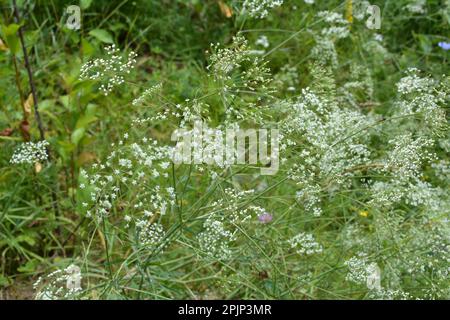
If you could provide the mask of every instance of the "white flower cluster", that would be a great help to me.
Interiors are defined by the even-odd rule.
[[[298,89],[297,88],[299,81],[299,79],[297,67],[288,65],[284,65],[280,70],[274,77],[274,81],[273,82],[275,86],[281,90],[286,90],[290,92],[294,92]]]
[[[409,11],[410,13],[419,14],[425,14],[426,12],[426,8],[423,7],[426,5],[426,0],[410,0],[410,4],[409,2],[405,7],[405,9]]]
[[[296,193],[296,197],[299,201],[303,203],[303,205],[307,211],[312,213],[313,216],[319,217],[322,213],[322,209],[320,208],[321,200],[320,195],[321,197],[322,190],[320,186],[313,184],[306,184],[303,188]]]
[[[406,116],[415,113],[425,122],[426,126],[420,126],[425,133],[435,134],[440,135],[444,132],[448,125],[444,109],[447,103],[449,97],[448,88],[442,87],[440,83],[428,77],[419,77],[419,69],[411,68],[406,71],[407,75],[400,80],[397,86],[401,99],[396,103],[395,116]]]
[[[144,246],[154,249],[161,247],[165,236],[165,232],[162,225],[158,223],[151,223],[147,220],[141,219],[136,222],[136,227],[138,231],[138,235],[140,243]]]
[[[423,181],[423,168],[427,163],[437,160],[437,155],[431,151],[435,143],[436,136],[441,136],[443,129],[447,127],[444,108],[448,88],[441,83],[426,77],[418,77],[418,69],[409,69],[406,76],[400,80],[397,86],[400,96],[395,105],[393,116],[399,119],[396,123],[394,135],[388,142],[389,147],[382,159],[378,160],[382,165],[377,168],[387,179],[370,183],[372,198],[368,203],[386,208],[403,201],[410,206],[426,208],[430,216],[438,214],[445,210],[446,202],[443,198],[445,194],[442,189],[432,186],[429,182]],[[384,125],[393,130],[390,124]]]
[[[47,147],[49,144],[47,141],[43,140],[35,143],[33,142],[26,142],[21,144],[15,151],[10,159],[10,163],[15,164],[32,164],[37,162],[44,161],[48,159]]]
[[[371,5],[369,1],[365,0],[353,0],[352,3],[353,10],[352,13],[354,18],[358,20],[360,20],[364,19],[367,13],[367,10],[370,5]]]
[[[213,53],[210,57],[210,62],[208,66],[207,65],[207,70],[210,70],[214,75],[220,79],[231,79],[229,75],[234,69],[240,66],[243,61],[249,60],[248,44],[246,39],[238,34],[237,36],[233,37],[233,41],[231,46],[227,48],[219,48],[220,44],[219,43],[211,44],[211,49]]]
[[[319,37],[319,36],[315,38],[316,44],[311,51],[312,58],[313,57],[319,62],[325,65],[329,63],[333,66],[337,66],[338,62],[338,57],[335,46],[334,42],[332,39],[325,37]]]
[[[92,174],[82,171],[82,179],[87,182],[80,185],[80,189],[90,190],[89,199],[83,205],[86,209],[86,215],[99,221],[109,215],[115,208],[115,203],[119,201],[124,191],[130,186],[141,188],[147,191],[132,195],[132,206],[130,202],[130,209],[139,213],[146,209],[152,214],[157,213],[163,216],[174,201],[174,193],[172,188],[162,190],[158,185],[154,185],[153,181],[159,178],[164,179],[168,178],[167,169],[170,163],[171,148],[167,146],[159,146],[155,140],[143,138],[142,144],[134,143],[127,145],[122,139],[118,145],[112,144],[113,150],[104,163],[94,164],[92,168]],[[124,139],[128,139],[128,134],[124,134]]]
[[[79,298],[82,290],[81,283],[82,277],[80,268],[73,264],[62,270],[57,270],[49,274],[44,278],[40,277],[33,285],[33,288],[38,291],[34,299],[41,300],[50,300],[73,299]]]
[[[208,214],[203,226],[204,230],[198,236],[199,245],[203,252],[209,257],[221,260],[226,260],[230,258],[232,251],[231,247],[232,243],[238,239],[239,229],[237,226],[243,227],[245,223],[257,219],[258,216],[266,212],[266,209],[256,206],[249,206],[246,208],[242,208],[242,204],[247,197],[254,194],[254,190],[242,191],[237,191],[228,187],[225,191],[225,197],[211,203],[212,212]]]
[[[157,84],[145,90],[142,94],[142,95],[137,98],[133,100],[132,104],[133,106],[137,106],[142,104],[149,98],[150,98],[156,94],[161,90],[162,86],[161,84]]]
[[[344,248],[347,251],[352,249],[359,250],[370,247],[371,239],[367,237],[364,228],[360,224],[352,223],[348,223],[343,229],[341,235]]]
[[[368,258],[366,254],[361,253],[351,258],[344,263],[348,267],[348,272],[346,276],[346,280],[359,284],[368,285],[369,289],[374,289],[367,284],[371,283],[376,282],[376,289],[380,290],[380,276],[378,271],[379,269],[376,263],[370,263]]]
[[[195,115],[192,113],[198,111],[197,109],[207,109],[207,105],[203,108],[202,104],[199,108],[196,107],[194,100],[194,104],[192,107],[187,105],[183,106],[180,104],[176,104],[173,106],[167,106],[162,109],[155,114],[151,116],[143,118],[139,118],[133,119],[132,123],[135,124],[142,125],[151,123],[152,124],[163,121],[168,120],[172,117],[176,119],[181,119],[180,127],[185,127],[186,122],[199,117],[200,113],[195,113]],[[156,102],[160,102],[161,101],[155,98]],[[190,100],[186,100],[186,104],[188,104]]]
[[[332,182],[342,186],[351,169],[369,162],[370,154],[367,144],[368,138],[366,133],[354,134],[356,128],[362,128],[373,123],[373,119],[355,110],[339,107],[331,100],[325,99],[308,88],[302,90],[302,95],[296,103],[287,106],[287,114],[281,125],[285,138],[280,148],[287,157],[289,150],[301,145],[301,151],[294,155],[301,160],[293,164],[288,172],[288,177],[297,183],[300,189],[297,193],[297,198],[309,212],[316,216],[321,215],[322,211],[320,207],[321,198],[327,191],[320,182],[328,185]],[[345,142],[339,143],[346,136]]]
[[[115,87],[125,82],[124,75],[130,73],[136,62],[136,54],[131,51],[126,58],[121,55],[120,50],[115,47],[115,45],[105,47],[107,58],[99,58],[89,61],[82,66],[79,78],[81,80],[87,79],[100,81],[100,90],[104,95],[108,95],[113,89]]]
[[[323,247],[317,242],[312,234],[302,232],[287,241],[290,246],[292,250],[293,248],[297,254],[302,255],[310,255],[323,252]]]
[[[348,272],[346,276],[346,280],[360,285],[366,286],[369,291],[368,296],[372,299],[380,299],[384,300],[399,299],[411,299],[411,296],[407,293],[400,289],[383,288],[381,285],[381,272],[379,266],[374,262],[370,262],[368,256],[364,253],[359,253],[358,255],[351,258],[344,263],[348,267]]]
[[[348,21],[343,18],[342,14],[329,11],[321,11],[316,16],[329,25],[321,29],[319,33],[315,32],[315,39],[316,45],[312,48],[311,54],[314,59],[324,65],[330,64],[335,67],[338,65],[337,54],[335,46],[335,42],[340,39],[347,38],[349,35]]]
[[[434,163],[431,164],[431,167],[435,170],[436,174],[436,177],[440,180],[448,184],[450,184],[450,161],[448,160],[439,160],[438,162]]]
[[[426,151],[433,145],[433,140],[420,137],[415,139],[413,138],[411,133],[401,135],[388,142],[393,147],[389,152],[384,168],[386,170],[392,170],[396,173],[396,178],[402,181],[406,181],[412,178],[419,178],[422,164],[427,161],[431,161],[436,159],[435,153]]]
[[[359,108],[359,100],[358,96],[361,96],[361,93],[365,93],[364,100],[373,98],[373,89],[374,85],[372,79],[371,71],[367,67],[363,67],[359,65],[353,64],[351,66],[349,80],[342,87],[338,88],[339,93],[342,95],[346,102],[351,104],[354,108]]]
[[[270,44],[267,37],[268,36],[262,35],[256,40],[255,45],[260,46],[262,46],[264,48],[268,48]]]
[[[344,19],[342,15],[336,12],[324,11],[320,11],[316,16],[322,19],[327,23],[331,25],[330,26],[321,30],[321,35],[327,38],[341,39],[349,36],[349,32],[348,21]]]
[[[422,224],[412,230],[414,236],[408,246],[404,248],[402,261],[397,261],[403,271],[404,270],[413,277],[415,277],[420,274],[432,274],[435,281],[444,283],[448,282],[450,275],[450,240],[448,227],[445,222],[442,224]]]
[[[215,258],[219,260],[227,260],[232,256],[232,252],[229,246],[229,243],[235,240],[235,235],[230,231],[225,229],[223,221],[217,220],[212,217],[208,217],[203,226],[205,230],[199,234],[198,239],[200,247],[208,256]]]
[[[401,78],[397,85],[398,92],[403,95],[413,93],[424,93],[429,91],[433,84],[433,80],[428,78],[422,78],[418,75],[419,71],[417,68],[409,68],[406,72],[408,76]]]
[[[450,273],[449,263],[450,259],[450,241],[448,235],[448,224],[443,213],[430,219],[424,216],[412,221],[411,217],[406,218],[392,211],[383,212],[379,211],[374,218],[374,233],[350,232],[347,241],[353,244],[346,249],[355,249],[360,252],[344,263],[348,267],[347,280],[361,285],[366,285],[369,290],[369,297],[376,299],[412,299],[411,295],[403,290],[404,283],[422,278],[433,279],[433,287],[426,286],[417,290],[414,295],[433,299],[447,295],[438,288],[445,287]],[[374,256],[382,250],[382,257],[387,267],[382,274],[388,287],[381,287],[381,275],[377,265],[368,256]],[[401,247],[391,252],[392,246],[401,243]],[[353,225],[353,230],[360,229],[359,225]]]
[[[281,132],[280,147],[283,179],[283,201],[292,201],[288,210],[298,210],[298,204],[314,217],[312,221],[339,221],[332,232],[341,230],[345,250],[368,253],[355,256],[346,262],[348,269],[347,280],[367,286],[370,295],[376,298],[409,297],[402,289],[402,280],[419,274],[422,280],[430,277],[442,284],[448,276],[448,191],[433,184],[439,179],[428,180],[427,174],[445,179],[446,161],[426,166],[437,158],[430,150],[435,144],[436,136],[414,124],[423,114],[423,119],[438,119],[437,114],[441,114],[447,94],[437,81],[420,77],[414,69],[398,83],[399,98],[389,110],[391,118],[382,118],[369,107],[372,98],[372,75],[366,66],[348,64],[336,71],[337,55],[334,45],[344,31],[333,27],[348,28],[341,15],[327,12],[320,15],[331,27],[316,33],[317,41],[328,41],[332,55],[324,61],[312,65],[310,88],[303,89],[300,96],[271,103],[268,92],[269,82],[286,91],[299,85],[297,70],[287,64],[273,82],[266,74],[268,70],[249,52],[245,38],[237,36],[228,48],[214,47],[208,68],[215,81],[213,92],[205,90],[205,98],[216,94],[224,108],[213,115],[222,123],[215,129],[206,129],[202,142],[229,125],[232,117],[261,124],[264,119],[277,123]],[[275,231],[276,224],[270,224],[273,218],[259,203],[280,195],[268,187],[270,180],[258,181],[236,175],[228,181],[216,172],[205,170],[206,164],[214,160],[214,144],[202,144],[194,158],[206,153],[205,162],[189,168],[189,177],[185,182],[175,174],[185,169],[171,163],[174,148],[160,145],[146,137],[140,143],[127,143],[128,134],[113,149],[105,161],[94,165],[90,174],[83,174],[79,192],[87,197],[83,205],[86,214],[98,222],[105,219],[117,226],[125,223],[127,230],[121,236],[144,247],[159,249],[169,244],[171,232],[164,227],[179,217],[182,227],[179,233],[192,231],[194,235],[182,239],[191,241],[199,256],[233,263],[233,259],[254,229],[258,236],[284,234]],[[217,104],[211,99],[197,98],[178,104],[162,102],[163,111],[133,123],[160,122],[174,124],[197,137],[201,134],[190,126],[199,119],[209,119]],[[326,251],[332,255],[334,248],[323,248],[311,233],[301,232],[291,239],[281,238],[292,251],[307,256]],[[203,199],[203,190],[210,182],[219,186],[206,203],[186,201],[183,192],[195,194]],[[380,269],[372,257],[383,257],[383,281],[391,288],[382,288]],[[132,103],[137,105],[145,102],[153,93],[153,87]],[[190,189],[189,178],[201,176],[203,183]],[[267,192],[267,196],[259,197],[252,190],[242,191],[254,184],[259,192]],[[184,184],[185,190],[176,196],[176,188]],[[168,214],[182,207],[179,216]],[[445,294],[426,292],[439,297]],[[340,211],[340,204],[345,202],[344,210]],[[266,46],[262,38],[258,45]],[[310,268],[321,268],[319,263]]]
[[[240,34],[234,37],[231,46],[224,48],[220,48],[220,44],[211,44],[211,52],[207,69],[216,82],[221,86],[223,99],[227,108],[225,110],[227,119],[235,118],[241,120],[245,119],[249,116],[246,112],[251,113],[252,118],[257,118],[257,113],[254,107],[254,102],[249,103],[245,98],[247,96],[254,98],[256,94],[263,96],[270,96],[274,91],[270,84],[272,81],[271,74],[266,62],[260,57],[256,57],[248,47],[248,41]],[[244,102],[249,108],[239,108],[235,107],[237,101],[231,104],[231,100],[238,100]],[[261,97],[257,98],[260,102]]]
[[[268,14],[270,9],[281,6],[283,4],[284,0],[245,0],[244,4],[243,6],[246,12],[248,12],[250,16],[256,18],[261,18],[259,19],[265,18]]]

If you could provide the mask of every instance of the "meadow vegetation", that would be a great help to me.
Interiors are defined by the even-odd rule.
[[[383,1],[339,0],[121,0],[101,1],[17,0],[18,21],[12,0],[1,0],[0,68],[0,299],[450,299],[449,169],[450,135],[448,124],[450,88],[450,0],[389,0]],[[278,140],[269,142],[268,150],[279,155],[269,163],[239,164],[232,161],[215,162],[214,145],[200,135],[199,161],[179,164],[172,156],[177,146],[172,134],[177,130],[198,137],[194,124],[200,120],[213,134],[228,128],[279,130]],[[81,24],[78,30],[67,25],[70,4],[81,8]],[[262,174],[275,160],[280,162],[275,174]],[[376,7],[380,9],[380,29],[375,24]]]

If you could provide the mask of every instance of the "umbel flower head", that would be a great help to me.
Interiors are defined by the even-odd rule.
[[[47,149],[46,149],[49,144],[47,141],[43,140],[36,143],[32,142],[26,142],[21,144],[15,151],[11,159],[10,158],[10,163],[15,164],[22,164],[26,163],[28,164],[32,164],[39,161],[44,161],[48,159]]]
[[[249,14],[252,17],[261,19],[266,17],[268,14],[270,9],[281,6],[283,4],[284,0],[246,0],[244,3],[244,8]]]
[[[82,290],[81,284],[82,278],[81,269],[73,264],[63,269],[56,270],[44,277],[40,277],[33,285],[33,287],[37,292],[35,298],[37,300],[50,300],[73,299],[79,298]]]
[[[296,253],[300,255],[309,255],[319,253],[321,253],[323,250],[322,246],[317,242],[312,234],[301,232],[287,241],[291,249],[295,250]]]
[[[130,73],[136,62],[136,54],[132,50],[126,58],[120,54],[120,50],[116,48],[114,44],[105,48],[107,58],[99,58],[89,61],[82,66],[79,78],[81,80],[87,79],[100,81],[100,91],[106,96],[111,92],[113,88],[125,82],[124,75]]]

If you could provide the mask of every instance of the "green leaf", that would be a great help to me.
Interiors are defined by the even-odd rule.
[[[89,8],[92,2],[92,0],[80,0],[80,5],[82,9],[86,9]]]
[[[9,279],[6,277],[2,275],[0,275],[0,287],[4,286],[2,287],[4,287],[9,285],[10,283]]]
[[[63,106],[67,109],[70,109],[70,102],[69,97],[70,99],[69,95],[64,95],[60,96],[60,101]]]
[[[2,25],[2,32],[6,42],[11,52],[11,53],[16,54],[19,50],[20,46],[19,45],[19,39],[17,33],[20,27],[20,25],[14,24],[7,25],[9,26]]]
[[[87,40],[83,38],[81,42],[82,48],[82,53],[88,57],[92,56],[92,55],[94,52],[95,51],[93,46]]]
[[[45,111],[50,110],[54,107],[54,101],[50,99],[46,99],[39,102],[39,110]]]
[[[107,43],[113,43],[113,39],[110,33],[103,29],[94,29],[90,31],[89,34],[90,35],[96,38],[102,42]]]
[[[85,114],[86,113],[88,115],[94,115],[97,109],[97,105],[92,103],[89,103],[86,108]]]
[[[37,259],[33,259],[29,261],[24,265],[20,266],[17,270],[20,272],[25,273],[31,273],[35,271],[37,266],[39,262]]]
[[[20,242],[24,242],[30,245],[30,246],[34,246],[36,242],[36,240],[32,237],[30,235],[22,234],[23,235],[19,235],[16,239],[16,241],[20,243]]]
[[[97,118],[95,115],[91,114],[86,114],[78,119],[75,127],[78,129],[79,128],[86,128],[89,123],[93,122],[98,119]]]
[[[78,128],[72,132],[71,138],[71,142],[76,145],[77,145],[84,136],[85,132],[85,128]]]
[[[70,154],[75,148],[74,144],[68,141],[59,140],[56,145],[57,147],[56,149],[58,153],[64,161],[67,161],[69,158]]]
[[[432,50],[432,43],[430,39],[430,38],[425,35],[419,34],[418,36],[417,34],[418,41],[419,39],[420,46],[422,50],[425,54],[430,54]]]

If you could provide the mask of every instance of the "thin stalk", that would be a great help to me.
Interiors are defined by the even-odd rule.
[[[25,67],[27,71],[30,85],[34,103],[34,111],[35,117],[37,122],[41,140],[45,140],[45,136],[42,122],[38,108],[38,103],[35,84],[34,83],[31,67],[29,61],[28,55],[25,44],[22,29],[22,27],[19,27],[18,32],[19,38],[23,52],[24,57]],[[20,25],[20,17],[16,2],[16,0],[13,0],[13,4],[16,23]]]
[[[33,102],[34,113],[38,127],[40,135],[40,140],[45,140],[45,134],[43,126],[38,107],[38,102],[35,83],[34,82],[33,76],[24,39],[23,35],[22,26],[19,26],[18,32],[20,43],[23,51],[25,67],[27,71],[28,76],[34,104]],[[51,192],[52,201],[52,205],[56,216],[59,216],[58,200],[55,192],[53,188]],[[20,24],[20,17],[19,12],[17,6],[16,0],[13,0],[13,5],[15,18],[17,24]],[[47,148],[47,153],[49,157],[51,156]]]

